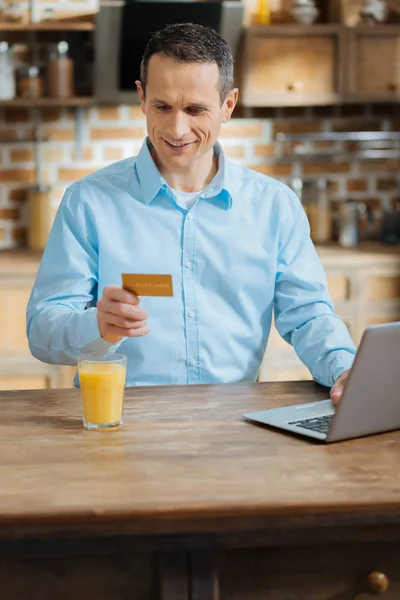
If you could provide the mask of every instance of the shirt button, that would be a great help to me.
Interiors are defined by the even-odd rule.
[[[188,312],[188,316],[191,318],[193,318],[195,316],[195,312],[193,310],[189,310]]]
[[[197,366],[197,361],[194,359],[193,358],[190,362],[190,365],[194,367]]]
[[[191,268],[192,266],[192,261],[188,260],[185,263],[186,268]]]
[[[188,213],[187,217],[189,220],[193,220],[193,215],[192,213]]]

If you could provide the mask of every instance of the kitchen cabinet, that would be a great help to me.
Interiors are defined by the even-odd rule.
[[[288,26],[251,26],[245,30],[243,59],[241,67],[241,105],[250,107],[265,106],[315,105],[338,103],[343,90],[342,68],[344,45],[344,29],[339,26],[322,26],[316,25],[309,27],[292,25]]]
[[[242,107],[308,106],[336,104],[350,102],[397,102],[400,97],[400,25],[388,25],[345,27],[341,25],[277,25],[271,26],[251,25],[245,29],[243,45],[243,57],[238,71],[240,83]]]
[[[400,27],[396,26],[360,27],[347,30],[347,51],[346,94],[347,100],[395,101],[400,98]]]
[[[375,544],[356,543],[319,546],[310,545],[293,548],[286,548],[284,553],[277,552],[276,548],[225,552],[218,556],[216,571],[219,577],[220,589],[220,597],[232,600],[279,600],[283,599],[304,600],[339,599],[347,600],[366,599],[382,594],[385,600],[395,600],[399,598],[400,590],[399,561],[398,557],[399,543],[382,543]],[[374,570],[371,565],[379,565],[379,570]]]
[[[40,255],[35,253],[19,252],[2,252],[0,256],[0,358],[0,389],[6,390],[17,389],[39,389],[72,387],[75,368],[46,364],[39,361],[30,354],[25,330],[26,324],[25,313],[26,307],[40,261]]]
[[[354,343],[358,346],[365,328],[371,325],[400,320],[400,248],[389,250],[379,246],[380,252],[374,244],[362,244],[359,248],[352,250],[335,247],[316,247],[327,275],[328,285],[336,313],[348,327]],[[297,356],[293,348],[283,340],[273,325],[263,362],[259,372],[259,381],[311,380],[309,371]]]

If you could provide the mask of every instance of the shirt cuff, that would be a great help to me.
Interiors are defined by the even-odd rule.
[[[338,350],[336,351],[332,351],[322,360],[320,362],[315,374],[313,373],[314,380],[324,386],[331,388],[342,373],[352,368],[355,357],[356,351],[353,353],[346,350]]]
[[[81,334],[81,341],[79,349],[80,353],[84,354],[87,353],[115,353],[119,348],[123,341],[127,339],[126,337],[122,338],[118,343],[111,343],[102,338],[99,330],[97,316],[97,308],[90,308],[85,311],[85,319],[84,330]]]
[[[339,356],[335,361],[334,366],[332,370],[332,386],[336,382],[339,377],[346,371],[351,369],[356,355],[348,352],[340,352]]]

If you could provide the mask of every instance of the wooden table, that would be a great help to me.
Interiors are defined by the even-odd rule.
[[[241,416],[243,412],[325,398],[328,392],[313,382],[131,388],[126,391],[125,425],[120,430],[106,433],[89,432],[82,429],[79,390],[0,392],[0,600],[217,600],[366,600],[375,584],[389,600],[400,599],[400,431],[329,445],[247,423]]]

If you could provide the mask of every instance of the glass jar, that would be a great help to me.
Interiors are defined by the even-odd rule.
[[[359,241],[358,216],[359,210],[357,201],[353,200],[347,200],[341,202],[339,206],[340,223],[339,224],[339,245],[346,247],[353,247],[357,245]]]
[[[39,68],[34,65],[26,65],[21,67],[17,70],[18,92],[18,96],[25,98],[39,98],[43,96],[43,77]]]
[[[315,181],[303,183],[302,200],[303,206],[308,218],[310,226],[310,236],[315,243],[324,243],[332,241],[333,227],[333,223],[332,214],[328,192],[328,188],[329,182],[322,178]]]
[[[28,2],[5,2],[4,7],[4,21],[12,23],[28,23]]]
[[[45,248],[51,229],[54,216],[51,203],[50,186],[38,184],[28,187],[28,245],[30,249],[41,250]]]
[[[50,52],[47,70],[47,92],[50,97],[62,98],[74,96],[74,65],[72,59],[68,56],[69,46],[67,42],[61,41],[55,46],[51,47]]]
[[[12,52],[7,42],[0,42],[0,100],[10,100],[15,98],[16,94],[16,90],[14,66],[14,60]]]

